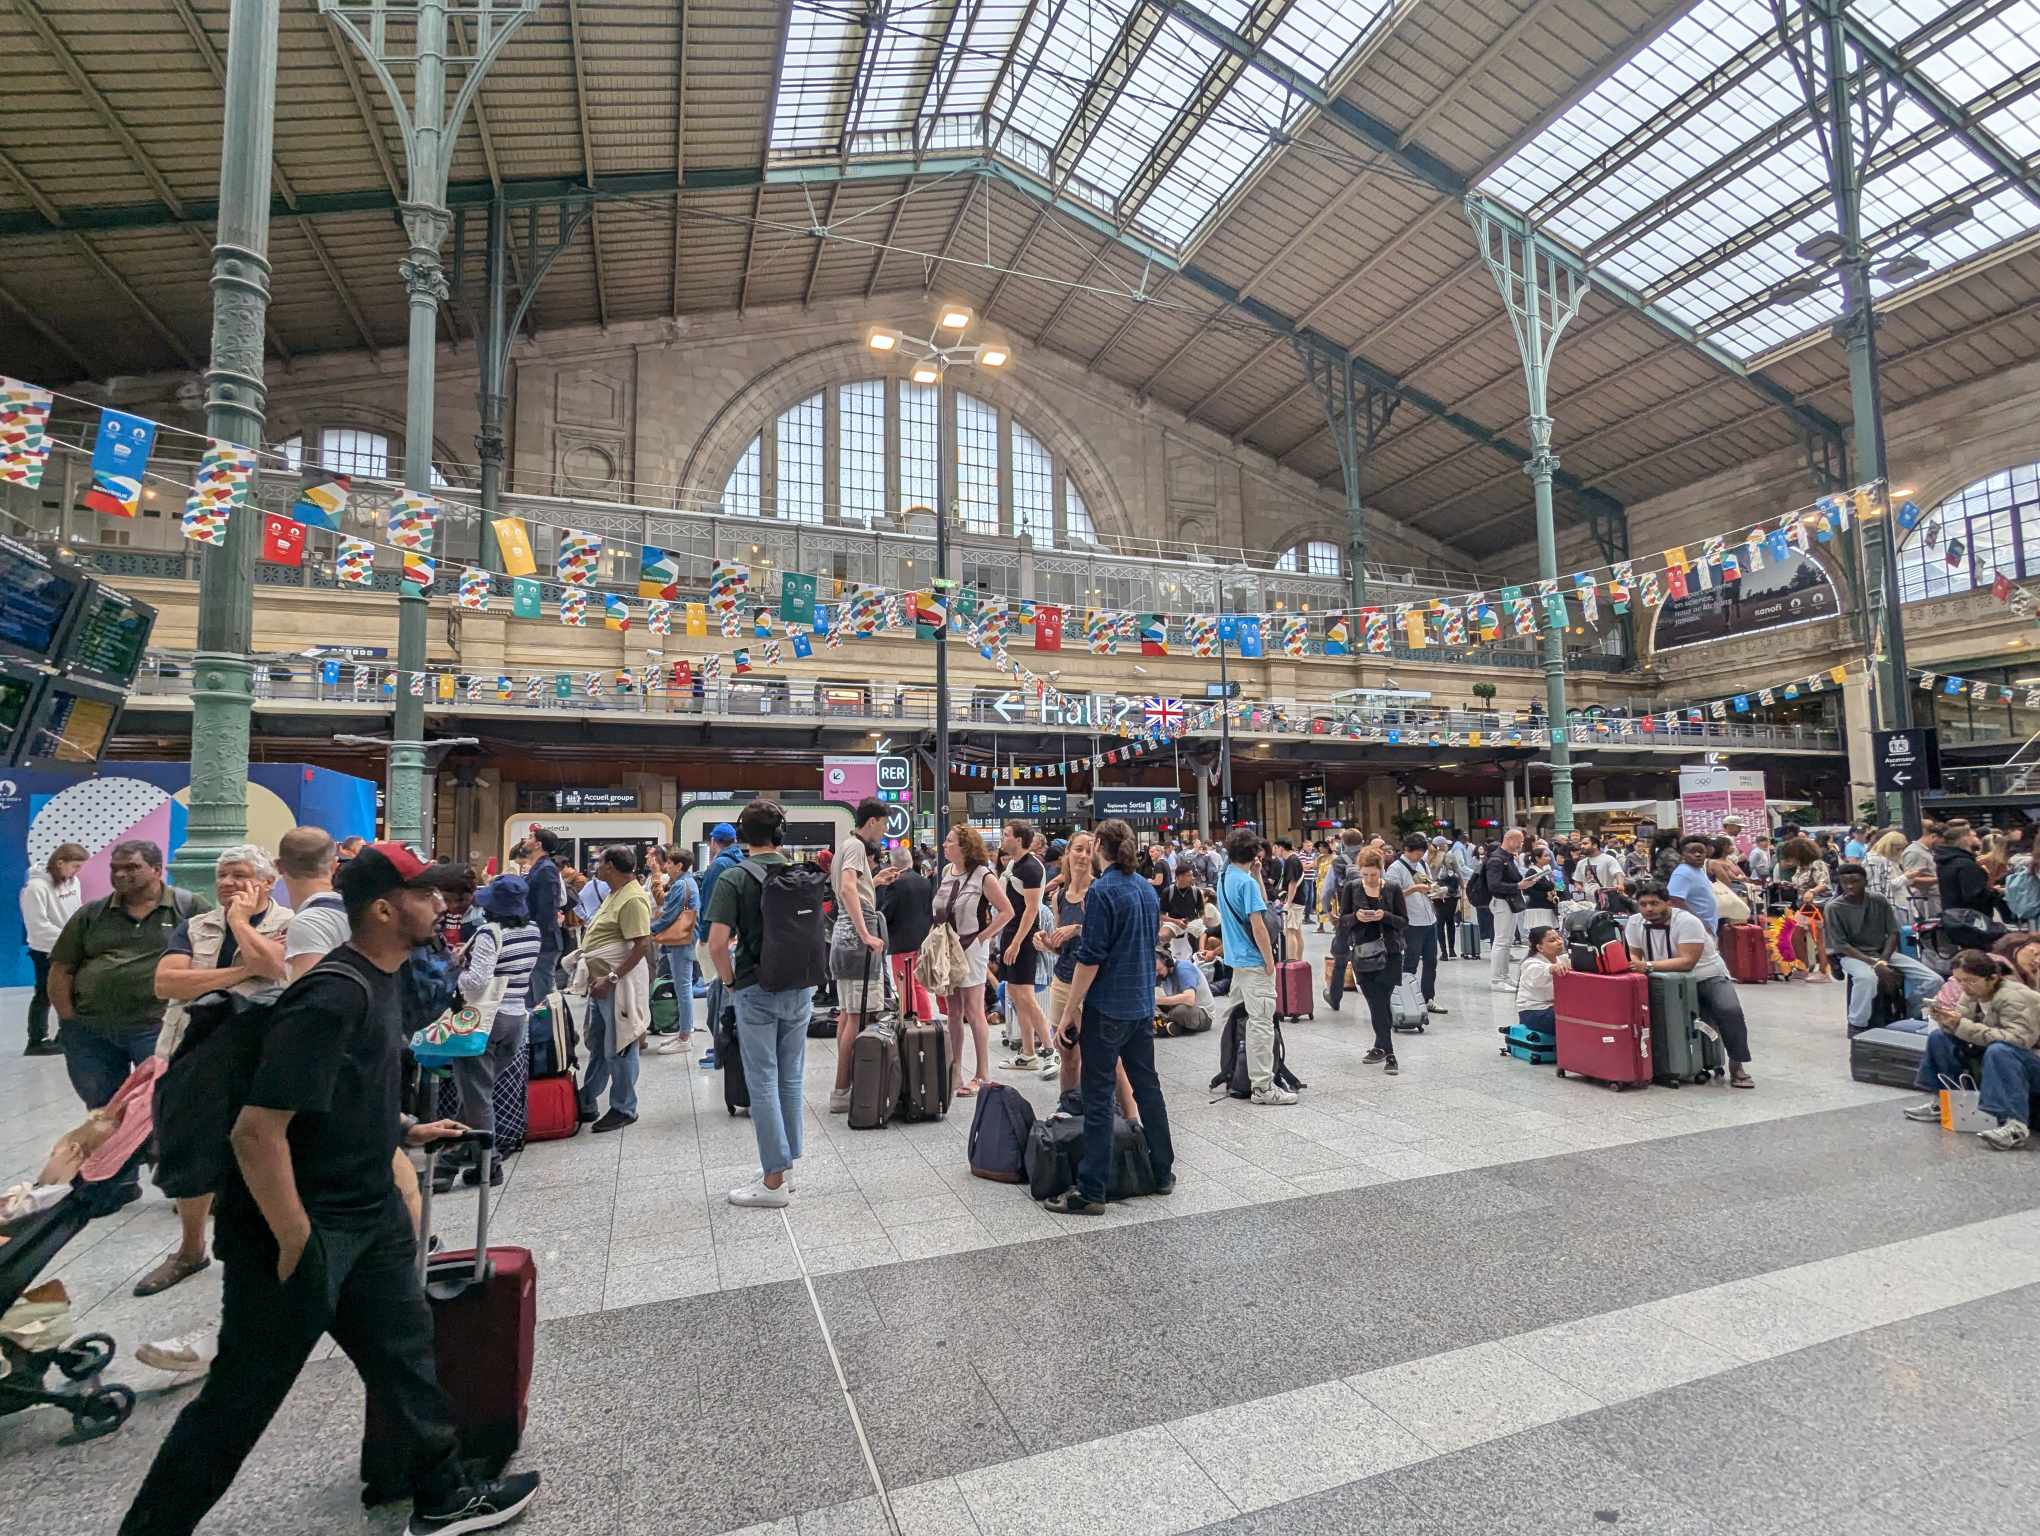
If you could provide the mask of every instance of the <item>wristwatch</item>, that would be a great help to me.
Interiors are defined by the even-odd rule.
[[[416,1116],[400,1112],[399,1119],[400,1135],[407,1135],[419,1123]]]

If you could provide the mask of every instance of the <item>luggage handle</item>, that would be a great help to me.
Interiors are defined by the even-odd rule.
[[[468,1129],[455,1136],[441,1138],[425,1147],[425,1176],[421,1184],[417,1271],[421,1285],[425,1284],[429,1264],[432,1229],[433,1172],[439,1152],[451,1146],[469,1145],[484,1153],[493,1148],[496,1139],[492,1132]],[[473,1281],[479,1283],[487,1277],[487,1241],[490,1213],[490,1186],[486,1173],[478,1182],[478,1223]]]

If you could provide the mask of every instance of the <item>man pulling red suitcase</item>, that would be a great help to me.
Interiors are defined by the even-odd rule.
[[[392,1429],[413,1503],[408,1536],[459,1536],[508,1524],[520,1516],[538,1491],[536,1472],[479,1481],[463,1462],[456,1410],[436,1377],[433,1312],[418,1281],[416,1236],[392,1175],[400,1145],[424,1146],[465,1131],[454,1122],[415,1123],[401,1114],[400,1038],[387,1022],[400,1013],[397,972],[413,946],[431,937],[443,906],[437,891],[460,867],[427,865],[402,845],[381,842],[361,851],[335,879],[350,920],[351,937],[284,992],[258,1045],[230,1132],[235,1169],[217,1195],[217,1247],[225,1269],[218,1353],[207,1381],[174,1423],[120,1528],[122,1536],[187,1536],[225,1493],[324,1334],[330,1333],[353,1362]]]

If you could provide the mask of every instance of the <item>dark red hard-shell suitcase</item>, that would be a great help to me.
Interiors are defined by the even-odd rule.
[[[476,1248],[428,1255],[420,1242],[421,1275],[433,1316],[435,1369],[439,1383],[453,1405],[463,1458],[480,1464],[491,1477],[498,1475],[520,1443],[526,1421],[534,1355],[537,1280],[534,1256],[528,1248],[487,1244],[491,1200],[486,1185],[479,1192]],[[409,1496],[402,1469],[410,1450],[368,1397],[361,1467],[371,1503]],[[485,1160],[491,1137],[475,1132],[434,1145],[421,1183],[422,1231],[431,1234],[432,1164],[434,1153],[464,1141],[474,1143]]]
[[[1276,973],[1275,1016],[1277,1020],[1307,1020],[1312,1018],[1314,1006],[1311,968],[1303,959],[1279,961]]]
[[[1556,1071],[1561,1078],[1569,1072],[1620,1088],[1648,1085],[1653,1077],[1647,977],[1638,971],[1609,976],[1561,972],[1554,979]]]
[[[1752,984],[1771,980],[1771,963],[1766,947],[1764,925],[1756,923],[1734,923],[1722,922],[1718,930],[1719,950],[1735,982]]]

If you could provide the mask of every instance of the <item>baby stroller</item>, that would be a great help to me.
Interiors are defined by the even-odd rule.
[[[36,1278],[91,1220],[124,1204],[117,1194],[119,1177],[146,1157],[151,1132],[153,1087],[161,1065],[152,1058],[136,1069],[109,1104],[59,1140],[34,1186],[8,1191],[0,1219],[0,1367],[0,1417],[40,1405],[61,1408],[71,1416],[72,1429],[62,1443],[77,1444],[111,1433],[128,1420],[136,1397],[129,1386],[100,1380],[116,1351],[115,1339],[104,1333],[72,1334],[69,1296],[60,1280],[37,1285]]]

